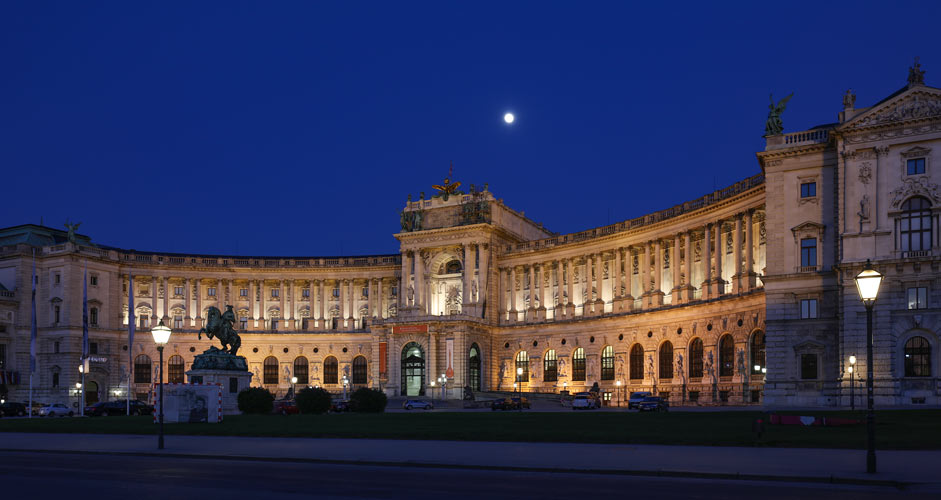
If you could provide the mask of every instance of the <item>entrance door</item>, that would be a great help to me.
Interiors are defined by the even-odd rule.
[[[424,354],[420,345],[411,341],[403,348],[401,365],[402,381],[402,394],[408,396],[418,396],[424,394],[424,388],[423,384],[424,376]]]
[[[98,388],[98,383],[91,381],[86,381],[85,394],[85,406],[91,405],[99,401]]]
[[[470,348],[468,364],[469,368],[469,375],[468,379],[470,388],[475,391],[481,391],[481,361],[480,350],[477,344],[475,342]]]

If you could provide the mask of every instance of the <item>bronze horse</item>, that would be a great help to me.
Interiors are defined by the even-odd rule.
[[[218,338],[223,347],[222,351],[236,356],[241,343],[240,337],[232,327],[236,320],[236,318],[231,305],[228,305],[225,313],[222,313],[217,307],[213,306],[209,307],[207,316],[208,316],[206,325],[198,331],[198,339],[201,339],[201,335],[204,331],[209,339]]]

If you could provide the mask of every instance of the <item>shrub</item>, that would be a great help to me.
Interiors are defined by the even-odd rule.
[[[273,409],[274,396],[266,389],[259,387],[252,387],[239,392],[237,399],[239,410],[244,413],[253,414],[262,414],[271,413]]]
[[[312,388],[308,387],[303,389],[298,392],[295,399],[300,412],[304,414],[321,414],[329,411],[331,403],[331,396],[329,392],[321,388]]]
[[[352,410],[358,412],[384,412],[387,402],[387,396],[382,392],[378,390],[362,387],[353,392],[350,398],[351,406]]]

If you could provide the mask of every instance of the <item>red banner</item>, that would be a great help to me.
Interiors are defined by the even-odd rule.
[[[393,326],[393,334],[420,333],[428,333],[428,327],[427,323],[422,325],[409,325]]]

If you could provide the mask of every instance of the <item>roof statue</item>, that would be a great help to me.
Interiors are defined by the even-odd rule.
[[[433,185],[432,187],[438,191],[440,196],[442,197],[443,201],[447,201],[450,195],[455,193],[461,184],[460,182],[450,183],[450,178],[453,174],[453,162],[452,162],[449,169],[449,174],[444,180],[443,185]]]
[[[856,101],[856,95],[851,89],[847,89],[843,97],[843,102],[844,110],[849,109],[853,109]]]
[[[919,58],[915,57],[913,66],[909,68],[908,83],[910,87],[918,85],[924,85],[924,75],[925,71],[921,69]]]
[[[765,136],[780,135],[783,131],[783,123],[781,119],[781,115],[785,108],[788,101],[793,97],[793,92],[791,94],[782,99],[776,104],[775,104],[772,93],[770,97],[769,111],[766,123]]]
[[[75,244],[75,233],[78,228],[81,224],[81,222],[76,223],[72,224],[67,220],[64,225],[68,230],[68,241]]]

